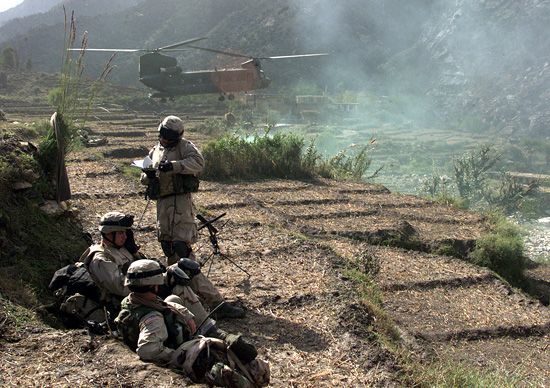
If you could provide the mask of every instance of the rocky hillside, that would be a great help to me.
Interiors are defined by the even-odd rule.
[[[474,130],[495,129],[506,135],[530,134],[548,138],[550,134],[550,118],[546,102],[550,85],[550,43],[541,37],[547,35],[550,18],[550,3],[533,0],[511,1],[501,0],[461,0],[454,2],[441,2],[424,25],[423,32],[415,44],[388,61],[384,66],[388,73],[404,86],[418,92],[424,91],[433,97],[439,111],[448,119],[461,121]]]

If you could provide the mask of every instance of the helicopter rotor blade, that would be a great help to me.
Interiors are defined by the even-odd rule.
[[[314,53],[310,54],[303,54],[289,55],[279,56],[259,57],[255,57],[258,59],[269,59],[267,60],[274,59],[283,59],[292,58],[311,57],[326,56],[330,54],[328,53]]]
[[[206,51],[220,54],[235,57],[252,59],[253,57],[246,55],[239,54],[225,51],[207,48],[197,46],[193,46],[189,45],[188,47],[191,48]]]
[[[194,38],[190,39],[180,42],[176,43],[166,46],[161,47],[155,50],[158,51],[171,49],[184,45],[188,45],[188,44],[207,39],[207,37],[201,37],[197,38]]]
[[[234,53],[221,50],[214,49],[202,47],[192,45],[188,45],[189,48],[197,49],[210,52],[217,53],[224,55],[235,57],[253,59],[283,59],[292,58],[311,57],[326,56],[330,53],[323,53],[301,54],[289,55],[279,56],[259,57]]]
[[[207,39],[207,37],[200,37],[198,38],[194,38],[183,41],[166,46],[161,47],[156,49],[105,49],[83,48],[71,48],[66,50],[71,51],[80,51],[85,50],[83,51],[102,52],[148,52],[169,51],[187,51],[184,49],[176,49],[176,47],[196,42],[202,40]]]
[[[152,50],[140,49],[104,49],[84,48],[69,48],[71,49],[67,49],[67,51],[82,51],[101,52],[149,52]]]

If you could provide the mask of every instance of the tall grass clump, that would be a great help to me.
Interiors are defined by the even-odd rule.
[[[311,176],[302,168],[301,159],[301,153],[303,145],[303,139],[293,134],[276,133],[273,137],[256,135],[250,141],[234,134],[229,134],[209,143],[204,147],[203,152],[206,162],[205,177],[215,179],[244,179],[273,177],[278,178],[301,178]]]
[[[62,66],[60,76],[59,85],[50,92],[49,97],[50,101],[55,107],[57,114],[58,132],[57,136],[52,125],[39,143],[39,151],[38,159],[46,174],[52,175],[57,167],[57,152],[62,151],[63,155],[67,153],[75,143],[78,138],[78,129],[75,124],[76,115],[82,112],[79,110],[82,91],[82,78],[84,70],[83,60],[88,40],[86,31],[83,35],[81,41],[81,48],[75,59],[72,51],[68,50],[73,47],[76,40],[76,24],[73,11],[69,22],[64,7],[63,8],[65,17],[64,21],[65,31],[64,48],[62,56]],[[93,84],[88,94],[88,100],[86,109],[81,118],[85,118],[91,106],[92,101],[104,81],[112,69],[112,56],[105,66],[101,75]]]
[[[524,247],[521,229],[501,215],[497,214],[490,215],[490,221],[493,225],[491,232],[480,239],[476,241],[476,248],[471,252],[470,257],[474,263],[483,266],[490,268],[512,284],[520,286],[523,279],[523,273],[526,263],[524,253]]]
[[[203,149],[206,165],[204,176],[211,179],[237,179],[270,178],[305,179],[319,176],[328,178],[344,180],[360,180],[365,177],[366,172],[371,164],[366,147],[350,154],[344,151],[331,158],[324,158],[316,148],[313,140],[306,148],[304,139],[296,134],[286,133],[280,133],[270,136],[269,131],[263,135],[257,134],[251,138],[246,139],[236,134],[227,134],[216,140],[207,143]]]

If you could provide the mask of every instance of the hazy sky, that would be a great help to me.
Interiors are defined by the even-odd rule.
[[[23,0],[0,0],[0,12],[4,11],[17,5],[23,2]]]

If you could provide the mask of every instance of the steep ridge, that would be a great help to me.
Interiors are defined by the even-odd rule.
[[[525,378],[525,384],[548,385],[550,355],[547,349],[550,332],[550,311],[537,301],[510,287],[489,271],[450,257],[430,253],[447,244],[465,250],[488,229],[485,220],[478,214],[444,207],[417,197],[392,194],[380,186],[322,180],[312,182],[269,180],[238,183],[203,182],[195,200],[199,211],[209,217],[226,213],[219,223],[221,250],[251,274],[250,279],[230,261],[218,256],[211,257],[211,248],[205,234],[195,248],[202,261],[210,258],[209,275],[228,298],[242,301],[250,309],[245,320],[220,323],[226,330],[243,332],[259,345],[260,353],[272,362],[273,386],[308,385],[322,386],[395,385],[399,365],[391,355],[372,342],[368,329],[373,316],[359,303],[354,284],[341,270],[367,256],[375,263],[377,280],[382,290],[385,308],[397,325],[403,337],[412,347],[421,349],[426,359],[434,357],[465,362],[491,369],[513,371]],[[129,115],[119,111],[89,123],[93,130],[108,137],[109,144],[100,147],[79,150],[69,155],[68,166],[73,195],[70,206],[82,221],[84,228],[97,238],[97,219],[104,212],[115,209],[136,215],[137,237],[144,253],[153,257],[163,257],[156,237],[154,204],[147,206],[136,178],[130,179],[123,166],[144,155],[155,142],[158,115],[152,112]],[[178,385],[182,377],[136,360],[135,355],[115,341],[100,337],[91,339],[80,331],[59,331],[44,327],[35,327],[0,344],[0,381],[11,384],[120,384],[169,386]],[[200,112],[174,112],[183,116],[190,115],[188,137],[200,147],[208,138],[193,131],[193,118],[205,114]],[[38,362],[28,362],[33,354],[45,354]]]

